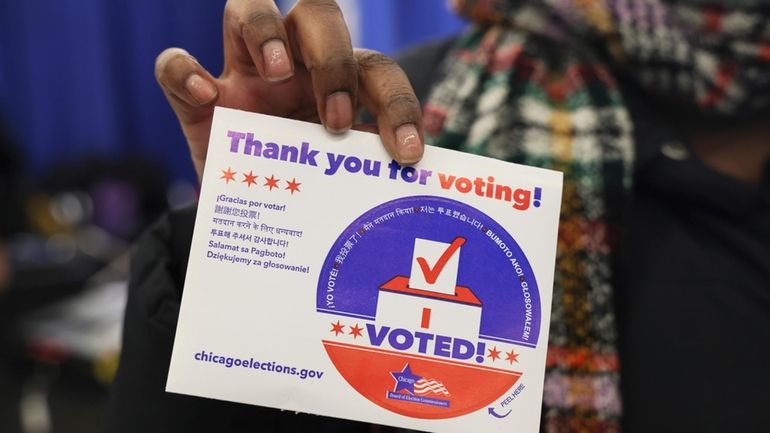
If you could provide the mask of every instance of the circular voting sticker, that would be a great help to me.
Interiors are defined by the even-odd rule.
[[[513,238],[497,223],[479,210],[454,200],[431,196],[414,196],[390,201],[369,210],[347,227],[332,246],[321,271],[317,292],[317,311],[328,318],[328,328],[324,330],[323,344],[333,364],[350,385],[369,400],[390,411],[410,417],[436,419],[457,417],[482,409],[508,391],[522,375],[519,365],[520,352],[537,346],[541,320],[540,298],[534,274],[526,257]]]

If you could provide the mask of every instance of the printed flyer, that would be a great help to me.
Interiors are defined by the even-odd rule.
[[[539,427],[562,183],[561,173],[428,146],[420,164],[403,167],[390,158],[376,135],[352,131],[341,136],[330,135],[319,125],[228,109],[216,108],[167,387],[171,392],[433,432],[537,432]]]

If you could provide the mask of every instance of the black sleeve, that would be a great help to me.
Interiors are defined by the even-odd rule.
[[[133,250],[128,302],[125,313],[122,350],[118,371],[111,389],[105,422],[105,433],[148,433],[245,432],[284,433],[306,431],[346,433],[361,433],[369,431],[366,424],[215,400],[164,392],[180,305],[195,216],[194,207],[168,214],[140,239]]]
[[[22,217],[19,188],[21,187],[20,176],[21,157],[17,149],[0,124],[0,240],[21,229],[22,225]]]

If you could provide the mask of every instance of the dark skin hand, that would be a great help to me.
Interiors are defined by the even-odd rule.
[[[156,77],[177,117],[187,140],[198,177],[203,173],[214,105],[307,121],[320,121],[331,133],[343,133],[352,128],[358,110],[363,106],[376,118],[377,126],[355,125],[356,129],[379,132],[383,145],[393,158],[403,164],[413,164],[422,157],[424,146],[420,105],[405,74],[391,59],[379,53],[367,50],[354,50],[341,12],[335,1],[319,0],[300,0],[284,18],[274,3],[269,0],[228,0],[224,13],[224,66],[222,74],[216,79],[189,54],[181,48],[168,48],[157,57],[155,71]]]
[[[217,79],[202,67],[191,55],[181,48],[168,48],[157,57],[155,69],[156,77],[178,119],[188,144],[199,180],[203,173],[214,107],[221,106],[301,120],[321,122],[329,132],[341,134],[352,128],[379,133],[383,144],[392,157],[401,164],[413,164],[421,159],[424,148],[420,105],[405,74],[392,59],[373,51],[352,49],[350,37],[341,12],[335,1],[321,0],[299,0],[286,17],[282,17],[272,0],[228,0],[224,13],[224,69]],[[376,125],[353,125],[357,111],[364,106],[376,119]],[[389,432],[390,428],[371,425],[371,432]]]

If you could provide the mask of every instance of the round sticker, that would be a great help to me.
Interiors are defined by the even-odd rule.
[[[317,291],[317,311],[329,320],[321,341],[333,364],[349,384],[363,396],[385,409],[410,417],[436,419],[457,417],[483,408],[506,393],[522,375],[519,364],[526,348],[537,347],[541,320],[540,298],[534,274],[524,253],[507,231],[480,210],[451,199],[431,196],[415,196],[389,201],[368,211],[349,225],[334,243],[321,270]]]

